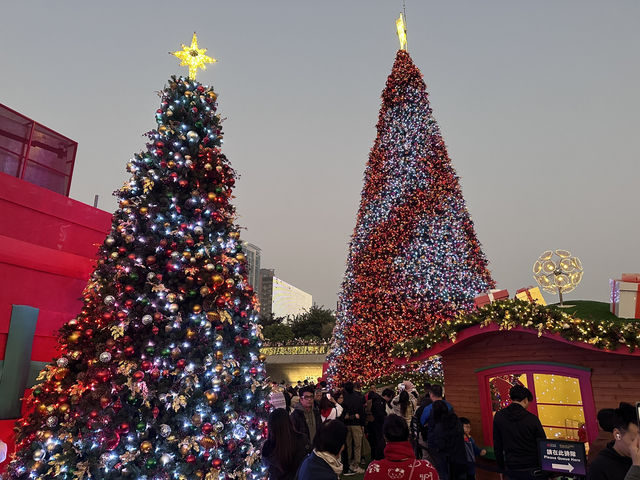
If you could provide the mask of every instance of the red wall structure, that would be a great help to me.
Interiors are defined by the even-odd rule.
[[[39,309],[39,313],[32,347],[30,381],[32,382],[40,368],[55,357],[57,344],[56,331],[67,321],[77,315],[81,307],[80,295],[92,271],[98,245],[102,243],[111,226],[111,214],[9,175],[0,172],[0,362],[4,358],[11,316],[12,305],[28,305]],[[13,426],[13,420],[0,421],[0,437],[6,442]]]

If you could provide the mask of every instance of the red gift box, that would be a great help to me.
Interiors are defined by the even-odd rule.
[[[621,281],[626,282],[640,283],[640,273],[622,273],[621,277]]]
[[[493,301],[509,299],[508,291],[505,289],[502,290],[498,289],[493,289],[481,295],[475,297],[474,300],[475,305],[479,308],[485,305],[492,303]]]

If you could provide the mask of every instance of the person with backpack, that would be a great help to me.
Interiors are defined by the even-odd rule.
[[[427,440],[427,426],[421,423],[420,419],[425,408],[432,403],[428,391],[421,399],[412,420],[411,426],[410,428],[415,440],[415,444],[416,458],[420,459],[428,457],[427,449],[428,445]]]

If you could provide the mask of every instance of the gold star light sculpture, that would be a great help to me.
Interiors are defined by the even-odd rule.
[[[206,69],[206,64],[215,63],[217,60],[206,55],[205,54],[207,50],[198,48],[197,37],[195,31],[194,33],[190,47],[182,44],[182,50],[171,53],[181,60],[180,66],[188,66],[189,70],[189,78],[195,81],[198,68]]]

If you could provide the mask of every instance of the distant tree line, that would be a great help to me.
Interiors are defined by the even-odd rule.
[[[336,319],[332,310],[320,306],[314,305],[307,312],[297,315],[292,319],[288,320],[284,318],[271,315],[266,317],[261,317],[260,322],[263,328],[262,332],[266,340],[271,343],[286,343],[298,339],[317,341],[327,341],[331,338]]]

